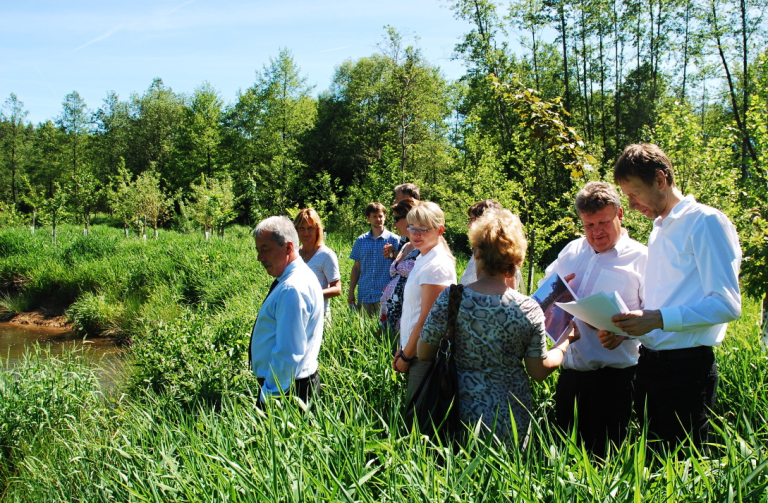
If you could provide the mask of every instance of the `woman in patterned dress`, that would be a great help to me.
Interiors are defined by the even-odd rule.
[[[505,282],[521,267],[527,245],[519,218],[507,210],[485,212],[468,231],[477,267],[477,280],[464,288],[457,318],[453,350],[458,376],[459,415],[463,423],[473,426],[482,420],[485,431],[493,431],[500,438],[513,439],[513,420],[521,443],[525,445],[530,422],[530,411],[535,410],[529,387],[529,376],[541,382],[561,363],[569,344],[580,337],[573,325],[560,338],[552,349],[547,351],[543,314],[537,302],[511,288]],[[422,329],[418,349],[418,359],[430,361],[434,358],[446,328],[448,305],[448,288],[437,299]]]
[[[399,332],[402,312],[403,294],[406,281],[415,264],[416,257],[421,253],[407,240],[400,250],[395,260],[391,263],[390,270],[391,281],[384,288],[381,300],[380,322],[384,331],[389,330],[390,334],[395,338]],[[406,198],[391,206],[391,210],[394,217],[394,226],[402,237],[408,237],[406,216],[412,208],[416,206],[419,202],[411,198]]]

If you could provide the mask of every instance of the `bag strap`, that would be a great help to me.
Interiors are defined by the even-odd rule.
[[[443,336],[443,340],[446,340],[452,343],[454,338],[456,325],[456,321],[463,292],[464,286],[460,284],[451,284],[449,293],[448,316],[446,330]]]

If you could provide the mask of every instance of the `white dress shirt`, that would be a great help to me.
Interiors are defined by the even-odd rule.
[[[643,286],[648,254],[646,246],[630,238],[625,229],[621,229],[621,235],[615,247],[603,253],[596,253],[584,237],[571,241],[559,254],[557,259],[546,269],[545,278],[556,271],[563,278],[573,272],[576,276],[569,284],[580,299],[602,291],[609,294],[615,291],[619,293],[629,309],[633,310],[643,308]],[[597,331],[577,318],[577,323],[581,336],[579,340],[571,344],[566,352],[563,363],[564,368],[582,371],[594,370],[605,367],[625,368],[636,364],[639,356],[639,343],[637,339],[624,340],[615,350],[604,349],[597,336]]]
[[[645,308],[661,310],[664,328],[653,331],[640,338],[643,345],[654,350],[678,349],[705,345],[716,346],[722,344],[728,323],[741,315],[741,299],[738,278],[742,255],[735,227],[722,212],[697,202],[690,194],[676,205],[664,219],[656,218],[649,240],[649,260],[646,275]]]
[[[456,283],[456,275],[454,261],[442,243],[438,243],[427,253],[416,258],[414,267],[409,274],[404,290],[400,332],[401,348],[405,348],[409,340],[414,327],[418,321],[421,311],[421,286],[425,284],[449,286]]]

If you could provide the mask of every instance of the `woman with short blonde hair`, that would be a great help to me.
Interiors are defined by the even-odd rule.
[[[312,207],[300,210],[293,222],[301,242],[299,250],[299,255],[315,274],[322,288],[325,301],[325,315],[326,321],[330,320],[330,298],[341,295],[340,273],[337,256],[334,251],[324,245],[324,234],[321,220],[317,212]]]
[[[435,300],[446,287],[456,282],[455,261],[443,236],[445,229],[445,215],[438,205],[432,202],[423,202],[409,211],[406,217],[411,244],[420,251],[405,285],[400,330],[400,349],[393,361],[393,367],[396,371],[409,374],[407,393],[407,401],[411,398],[429,368],[429,362],[421,361],[416,357],[417,345],[423,325]]]
[[[527,245],[519,218],[508,210],[486,211],[468,231],[477,267],[477,280],[464,288],[456,319],[453,356],[457,367],[459,415],[462,422],[472,426],[482,421],[484,432],[492,431],[501,438],[511,439],[516,428],[521,444],[525,445],[530,421],[530,411],[536,410],[531,395],[528,376],[542,382],[561,363],[568,345],[580,337],[573,325],[559,338],[552,350],[547,351],[543,312],[537,302],[508,286],[506,281],[522,266]],[[433,359],[446,329],[448,313],[448,290],[438,297],[421,330],[417,348],[418,360],[427,362]]]

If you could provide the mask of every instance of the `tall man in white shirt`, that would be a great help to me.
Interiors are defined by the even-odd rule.
[[[258,224],[253,233],[256,241],[257,257],[269,275],[276,278],[262,304],[252,332],[250,352],[253,371],[261,384],[260,402],[264,403],[268,399],[293,392],[306,403],[313,394],[319,393],[318,357],[323,331],[324,303],[322,289],[315,275],[299,256],[299,237],[293,224],[287,217],[268,217]]]
[[[648,421],[649,430],[668,443],[677,444],[689,434],[696,445],[708,442],[709,410],[714,407],[718,377],[713,347],[722,344],[728,323],[741,315],[741,300],[738,278],[742,255],[736,230],[726,216],[718,210],[696,202],[692,195],[684,196],[675,186],[673,169],[670,160],[658,146],[651,144],[636,144],[627,146],[614,168],[614,179],[628,198],[630,207],[654,220],[648,246],[648,264],[646,272],[644,309],[614,316],[613,323],[629,335],[638,336],[642,343],[636,379],[636,411]],[[610,347],[617,341],[613,333],[600,331],[601,341]]]
[[[576,320],[582,338],[570,346],[565,354],[555,394],[555,412],[558,425],[566,431],[577,423],[578,431],[587,448],[597,456],[605,457],[607,439],[618,446],[626,435],[633,404],[633,383],[638,356],[639,341],[633,340],[616,341],[617,347],[612,350],[602,347],[595,329],[580,320]],[[590,182],[583,187],[577,195],[575,203],[576,211],[583,224],[584,236],[569,243],[546,270],[545,278],[554,272],[565,278],[573,277],[569,283],[579,299],[602,291],[609,294],[617,290],[631,310],[643,308],[643,285],[647,256],[647,247],[630,238],[622,227],[623,213],[619,194],[611,184],[600,182]],[[573,417],[576,408],[577,420]]]

